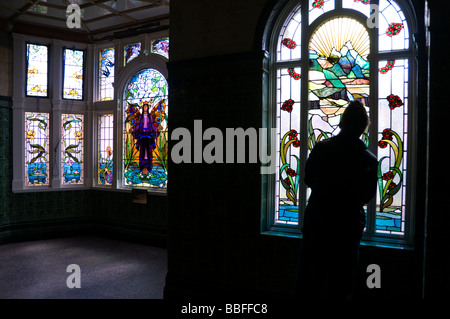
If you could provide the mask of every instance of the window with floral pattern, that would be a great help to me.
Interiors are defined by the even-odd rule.
[[[370,1],[360,0],[309,0],[307,7],[292,1],[290,13],[280,17],[274,29],[272,49],[271,73],[274,89],[272,93],[269,117],[273,127],[277,127],[277,170],[271,180],[267,196],[268,200],[263,203],[264,230],[299,234],[310,191],[302,181],[305,161],[315,144],[338,134],[340,118],[350,101],[359,100],[365,106],[372,124],[360,138],[378,158],[378,187],[376,196],[366,207],[366,221],[365,238],[410,243],[412,236],[411,226],[414,216],[414,211],[409,190],[413,174],[414,139],[411,117],[416,105],[413,96],[414,85],[413,52],[410,34],[410,24],[401,6],[403,1],[381,0],[377,1],[378,15],[370,7]],[[339,163],[331,163],[323,171],[339,169]],[[340,184],[338,180],[329,187],[330,192]],[[376,19],[377,27],[369,22]],[[371,48],[375,40],[378,44]]]

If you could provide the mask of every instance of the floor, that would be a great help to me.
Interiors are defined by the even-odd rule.
[[[149,246],[106,238],[90,236],[80,236],[67,238],[11,243],[0,245],[0,299],[162,299],[167,269],[167,253],[166,249]],[[79,265],[79,271],[67,271],[68,266],[74,264]],[[76,283],[80,284],[80,288],[68,288]]]

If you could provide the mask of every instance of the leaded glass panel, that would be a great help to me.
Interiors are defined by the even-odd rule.
[[[47,97],[48,95],[48,46],[28,43],[26,48],[27,62],[26,90],[26,95],[30,96]]]
[[[63,94],[63,99],[68,99],[83,100],[83,82],[84,60],[84,51],[80,50],[74,50],[65,48],[63,52],[64,62]]]
[[[125,46],[124,49],[124,65],[125,65],[129,62],[135,58],[139,56],[141,49],[141,43],[133,43],[135,44],[130,44]]]
[[[99,80],[99,95],[101,101],[110,100],[114,99],[114,88],[113,83],[114,85],[115,59],[115,52],[114,48],[108,48],[100,51],[99,66],[100,71]]]
[[[113,170],[114,148],[114,114],[99,114],[98,117],[98,167],[97,165],[98,173],[97,177],[99,185],[112,185],[113,179]]]
[[[49,163],[49,113],[45,113],[25,112],[25,186],[36,186],[49,185],[49,174],[50,170]]]
[[[161,55],[168,59],[169,57],[169,38],[162,38],[164,39],[160,39],[152,41],[152,45],[151,47],[152,53],[160,54]]]
[[[61,165],[62,185],[84,184],[84,115],[80,114],[62,114],[61,119]]]

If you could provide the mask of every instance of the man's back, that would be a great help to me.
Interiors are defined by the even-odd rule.
[[[342,134],[319,143],[315,146],[307,161],[305,172],[305,183],[310,187],[312,191],[305,214],[304,231],[319,232],[323,234],[322,229],[332,233],[336,232],[349,234],[351,237],[360,236],[365,223],[362,207],[376,194],[377,168],[378,163],[376,157],[371,153],[360,139],[347,137]]]

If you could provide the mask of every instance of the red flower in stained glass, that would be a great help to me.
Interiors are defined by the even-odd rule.
[[[370,0],[354,0],[354,2],[362,2],[364,4],[370,4]]]
[[[281,43],[285,46],[290,49],[294,49],[297,45],[295,41],[289,38],[284,38]]]
[[[392,131],[388,128],[384,130],[383,129],[382,136],[382,141],[381,139],[378,143],[378,146],[381,148],[386,148],[388,144],[388,143],[383,140],[392,140],[393,135]]]
[[[291,130],[289,134],[289,140],[297,140],[297,136],[298,134],[296,130]]]
[[[314,9],[315,8],[322,8],[324,5],[324,0],[315,0],[312,5]]]
[[[385,98],[389,101],[389,106],[392,110],[403,105],[404,105],[400,97],[396,95],[391,94]]]
[[[384,174],[383,173],[382,179],[387,181],[393,179],[394,176],[392,172],[388,172]]]
[[[296,170],[294,170],[290,168],[287,169],[287,174],[292,177],[295,177],[297,175],[295,171]]]
[[[289,185],[291,185],[290,179],[288,177],[283,180]]]
[[[300,141],[299,140],[295,140],[293,143],[293,146],[297,148],[300,147]]]
[[[386,65],[385,67],[379,69],[380,73],[384,74],[386,73],[393,68],[395,64],[395,60],[389,60]]]
[[[288,74],[293,78],[296,80],[299,80],[301,76],[299,73],[295,72],[294,68],[288,68]]]
[[[383,139],[392,140],[393,133],[392,132],[388,127],[387,129],[383,130],[382,135],[383,135]]]
[[[379,141],[378,144],[379,147],[382,148],[386,148],[387,147],[387,143],[383,141]]]
[[[390,23],[388,28],[386,31],[386,35],[390,37],[394,36],[400,33],[400,32],[403,28],[403,24],[401,23]]]
[[[282,106],[281,109],[282,110],[289,112],[289,113],[292,112],[294,101],[291,99],[289,99],[285,101]]]
[[[394,189],[397,185],[396,183],[392,182],[391,182],[388,188],[390,190]]]

